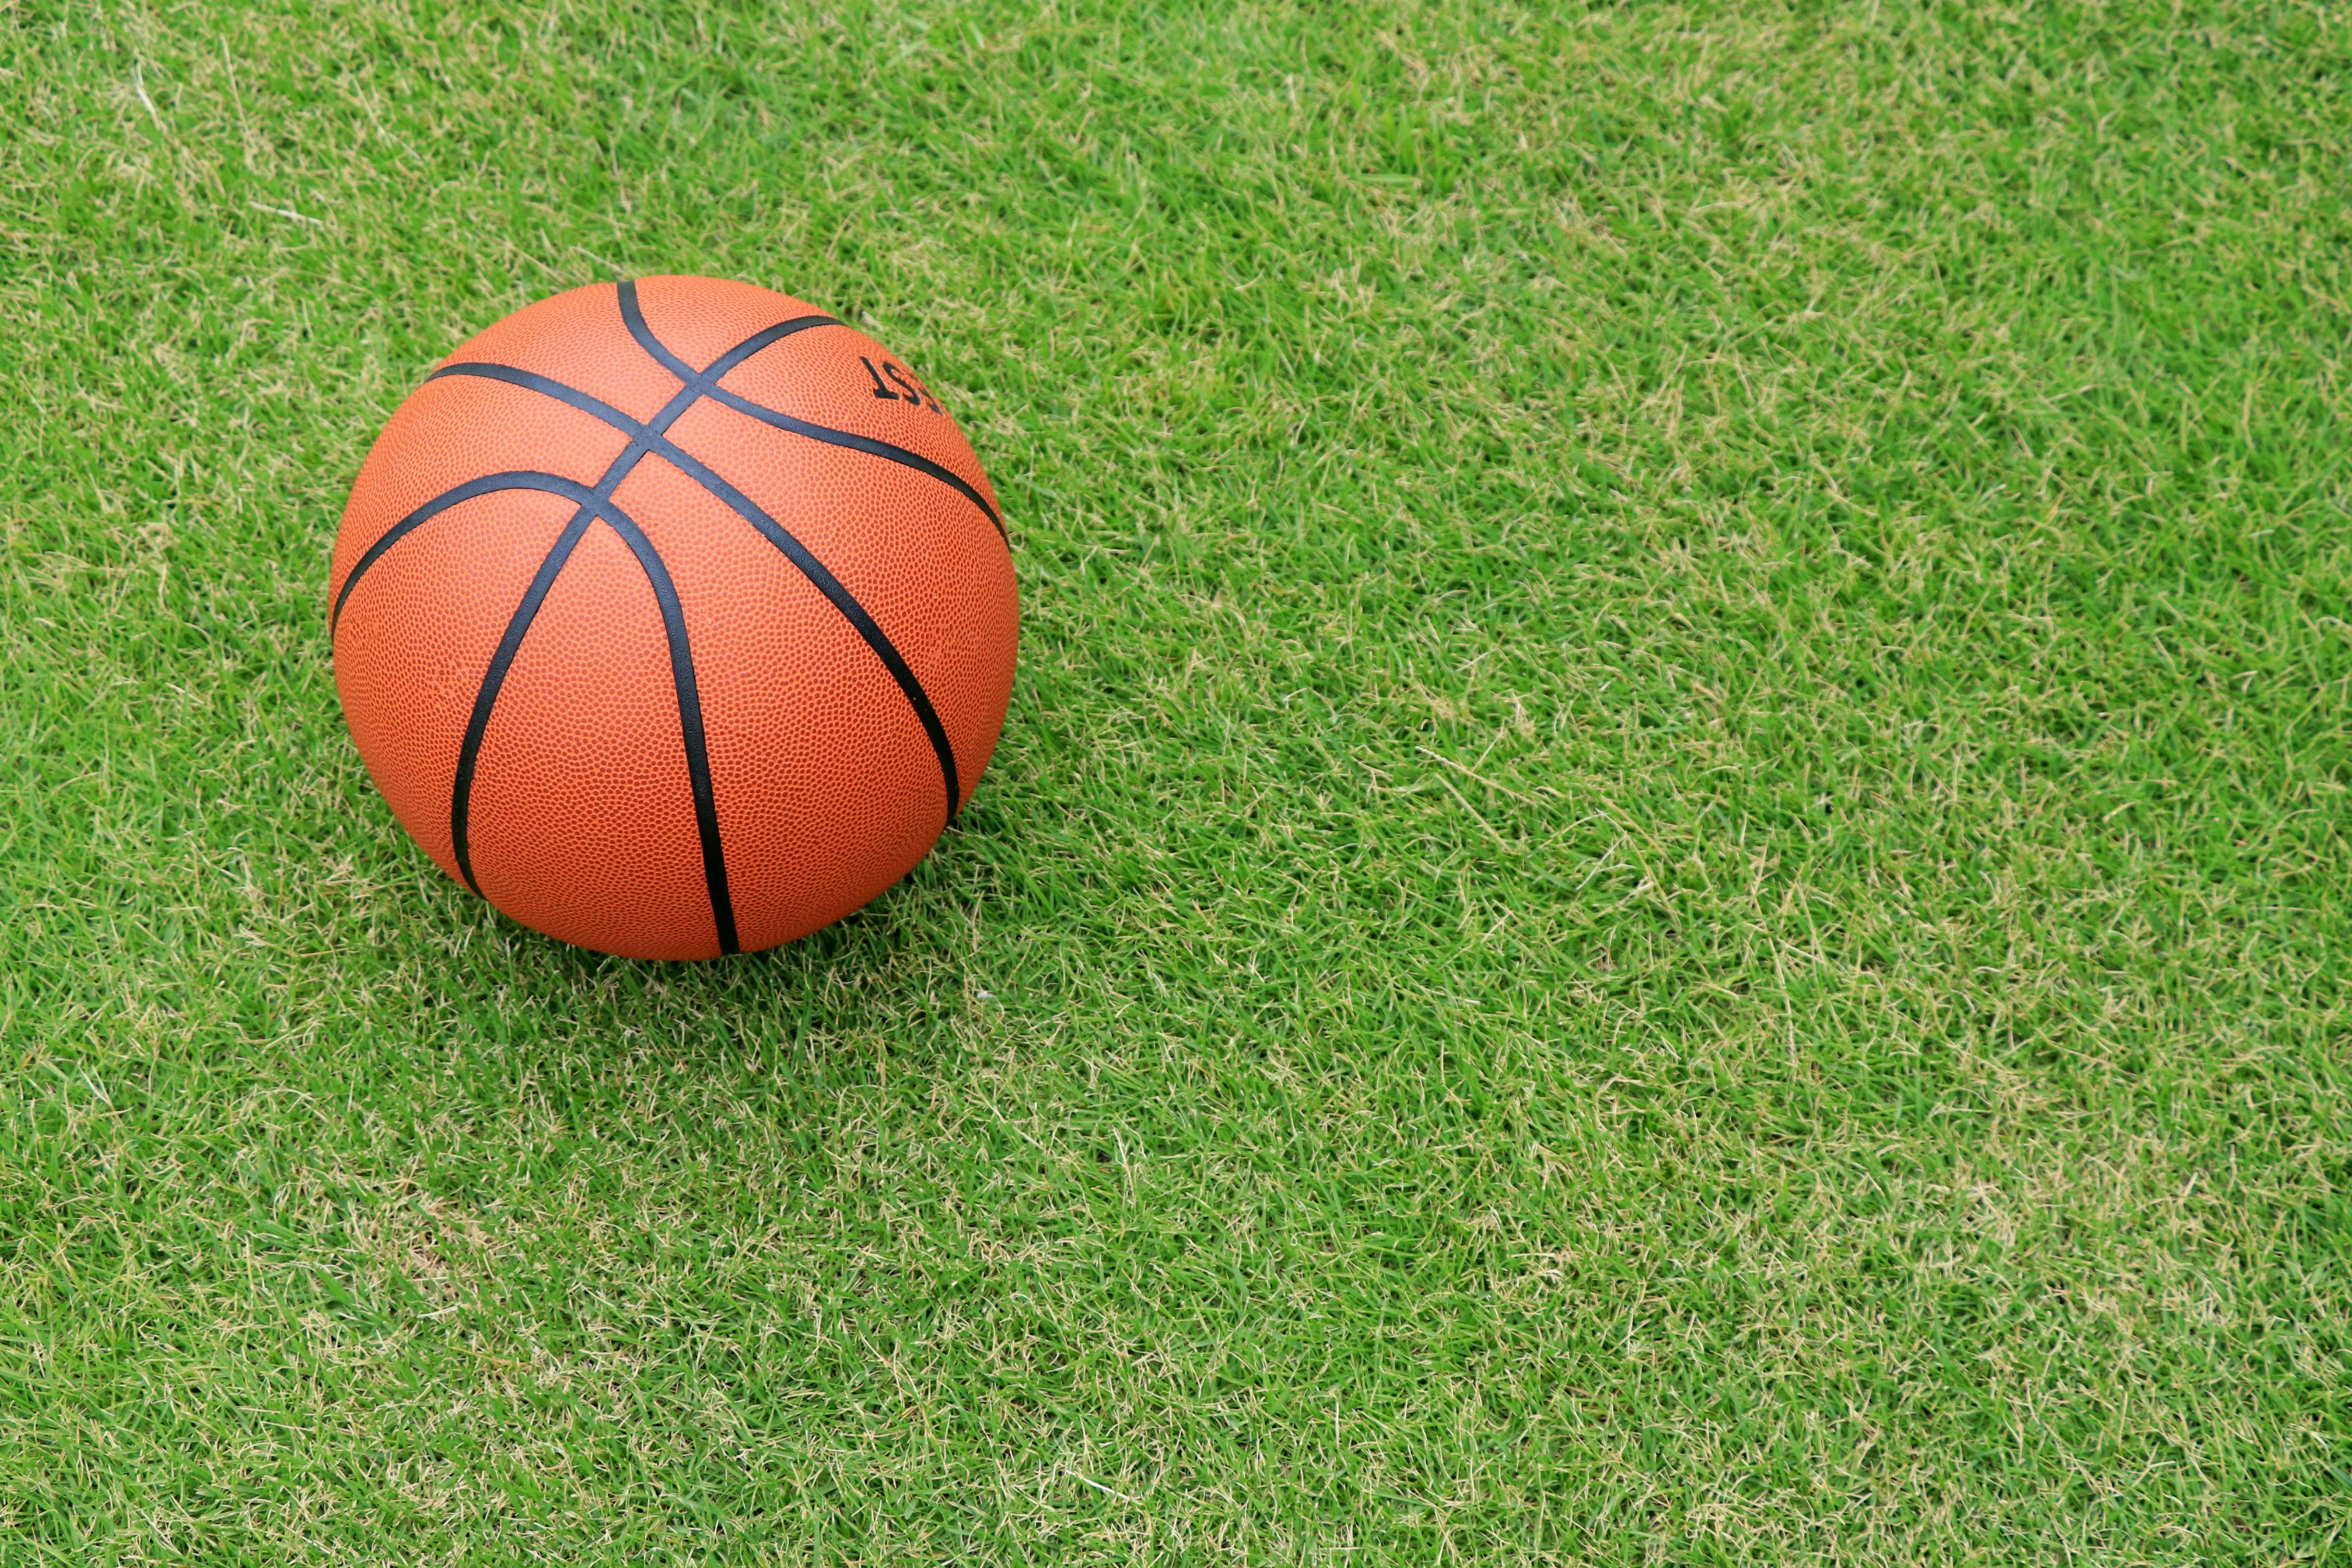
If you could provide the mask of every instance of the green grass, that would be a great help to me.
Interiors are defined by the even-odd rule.
[[[2352,16],[2326,4],[1626,5],[1280,4],[444,7],[425,0],[30,4],[0,9],[0,1563],[2204,1563],[2352,1560],[2351,736]],[[1003,495],[1024,593],[1024,661],[1003,744],[970,812],[912,879],[840,927],[761,958],[663,967],[566,951],[502,920],[435,871],[373,792],[336,710],[321,585],[344,489],[384,416],[460,337],[558,288],[661,270],[748,277],[830,307],[910,356],[956,411]]]

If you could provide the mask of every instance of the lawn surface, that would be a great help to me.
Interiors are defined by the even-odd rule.
[[[2352,344],[2352,17],[2326,5],[1626,6],[1471,5],[548,6],[27,3],[0,12],[0,1563],[2210,1563],[2352,1557],[2352,1019],[2347,344]],[[795,948],[698,967],[631,963],[551,945],[443,879],[390,817],[345,735],[331,679],[322,583],[344,490],[383,418],[458,340],[536,296],[657,271],[734,275],[792,290],[876,332],[941,391],[1003,492],[1024,595],[1024,661],[1004,741],[971,810],[906,885]]]

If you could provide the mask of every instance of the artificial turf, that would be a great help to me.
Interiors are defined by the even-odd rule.
[[[0,10],[1,462],[0,1563],[2274,1563],[2352,1557],[2352,1045],[2347,1045],[2352,16],[2329,4],[792,5],[24,3]],[[911,879],[839,927],[773,953],[696,966],[631,963],[550,944],[443,879],[390,817],[338,716],[322,585],[342,495],[379,424],[440,354],[530,299],[590,280],[670,271],[750,278],[835,310],[919,365],[971,435],[1005,501],[1024,598],[1023,664],[1004,740],[971,809]]]

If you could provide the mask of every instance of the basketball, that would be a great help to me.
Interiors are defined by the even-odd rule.
[[[923,378],[874,340],[800,300],[743,282],[668,276],[581,288],[528,305],[462,344],[396,409],[362,465],[342,517],[328,582],[336,686],[358,752],[399,822],[440,867],[511,918],[561,941],[633,958],[705,958],[786,943],[856,910],[913,868],[971,796],[997,743],[1013,682],[1019,605],[1007,537],[993,491],[972,450]]]

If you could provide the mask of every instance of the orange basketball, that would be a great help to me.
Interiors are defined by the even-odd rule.
[[[1018,609],[1012,558],[993,493],[975,455],[922,380],[874,341],[797,300],[751,285],[694,277],[579,288],[520,310],[462,345],[394,413],[362,467],[343,515],[329,582],[337,689],[360,753],[402,825],[445,869],[515,919],[560,940],[630,957],[693,958],[766,949],[856,910],[911,869],[969,798],[998,740],[1013,681]]]

